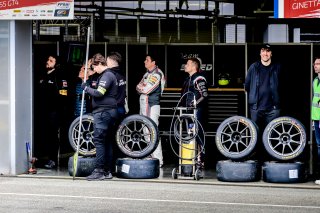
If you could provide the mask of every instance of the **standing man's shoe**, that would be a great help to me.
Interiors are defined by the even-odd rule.
[[[93,181],[104,180],[105,178],[105,173],[103,169],[94,169],[94,171],[90,174],[92,175],[87,176],[86,180],[87,179],[89,181]]]
[[[49,160],[44,166],[46,167],[44,168],[50,169],[54,169],[56,166],[55,162],[51,160]]]
[[[87,176],[86,180],[87,179],[89,181],[98,181],[106,179],[112,179],[112,174],[110,172],[106,173],[103,169],[94,169],[94,170],[91,175]]]

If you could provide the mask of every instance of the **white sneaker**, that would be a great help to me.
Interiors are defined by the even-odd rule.
[[[320,185],[320,179],[318,180],[317,181],[316,179],[315,184]]]

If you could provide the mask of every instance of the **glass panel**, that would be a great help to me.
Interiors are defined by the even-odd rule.
[[[0,137],[2,141],[1,146],[1,151],[2,149],[0,160],[0,169],[1,173],[7,173],[8,167],[10,163],[9,158],[10,160],[10,149],[9,144],[10,126],[9,117],[10,113],[9,96],[9,87],[10,83],[9,74],[9,53],[10,55],[9,46],[9,21],[0,21],[0,49],[1,47],[0,56],[0,62],[2,66],[0,73],[0,86],[1,84],[0,91]]]

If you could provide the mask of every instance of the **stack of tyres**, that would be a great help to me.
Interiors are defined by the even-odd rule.
[[[155,158],[149,157],[154,151],[157,147],[159,142],[159,133],[158,128],[155,122],[150,118],[146,116],[140,115],[132,115],[125,118],[120,124],[117,131],[116,137],[116,141],[119,148],[128,158],[118,158],[116,161],[116,169],[117,177],[121,178],[132,179],[145,179],[158,178],[160,173],[160,166],[159,160]]]
[[[96,153],[95,146],[93,142],[93,132],[94,134],[93,125],[94,120],[92,114],[86,114],[82,116],[82,124],[79,132],[80,118],[81,117],[77,117],[71,124],[69,128],[68,136],[69,138],[69,142],[72,148],[76,151],[77,149],[78,139],[79,141],[79,153],[77,167],[75,177],[84,177],[90,175],[94,169],[94,157]],[[68,167],[69,175],[73,177],[73,156],[70,156],[68,163]]]
[[[223,121],[219,126],[216,133],[216,143],[217,149],[229,160],[222,160],[217,162],[216,168],[217,178],[219,181],[232,182],[250,182],[260,180],[260,174],[259,176],[261,170],[257,161],[253,160],[246,160],[246,158],[252,154],[255,147],[257,143],[258,137],[258,129],[256,124],[250,120],[244,117],[240,116],[233,116]]]
[[[132,115],[125,118],[118,127],[116,138],[117,144],[119,148],[127,157],[125,158],[118,158],[116,161],[116,171],[117,177],[133,179],[146,179],[159,177],[160,169],[159,160],[154,158],[149,157],[157,147],[159,142],[159,134],[157,125],[148,117],[141,115]],[[69,141],[72,147],[76,152],[78,139],[80,138],[79,155],[77,167],[77,172],[74,176],[81,177],[89,176],[94,169],[94,162],[96,151],[93,140],[93,135],[94,131],[93,126],[94,120],[92,114],[86,114],[82,116],[81,132],[79,131],[80,117],[75,119],[70,126],[69,131]],[[73,156],[69,158],[68,169],[70,175],[73,176]]]
[[[278,183],[295,183],[304,182],[306,179],[306,168],[305,163],[297,160],[299,156],[303,153],[306,143],[306,132],[304,127],[301,122],[294,118],[285,116],[274,119],[270,122],[265,129],[263,133],[263,143],[266,150],[276,161],[264,162],[262,169],[263,175],[263,179],[265,182]]]

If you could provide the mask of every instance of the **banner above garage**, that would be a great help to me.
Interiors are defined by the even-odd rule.
[[[69,19],[73,19],[74,15],[74,0],[0,0],[0,20],[37,20],[42,19],[40,20]]]
[[[274,0],[274,18],[319,18],[320,16],[320,0]]]

